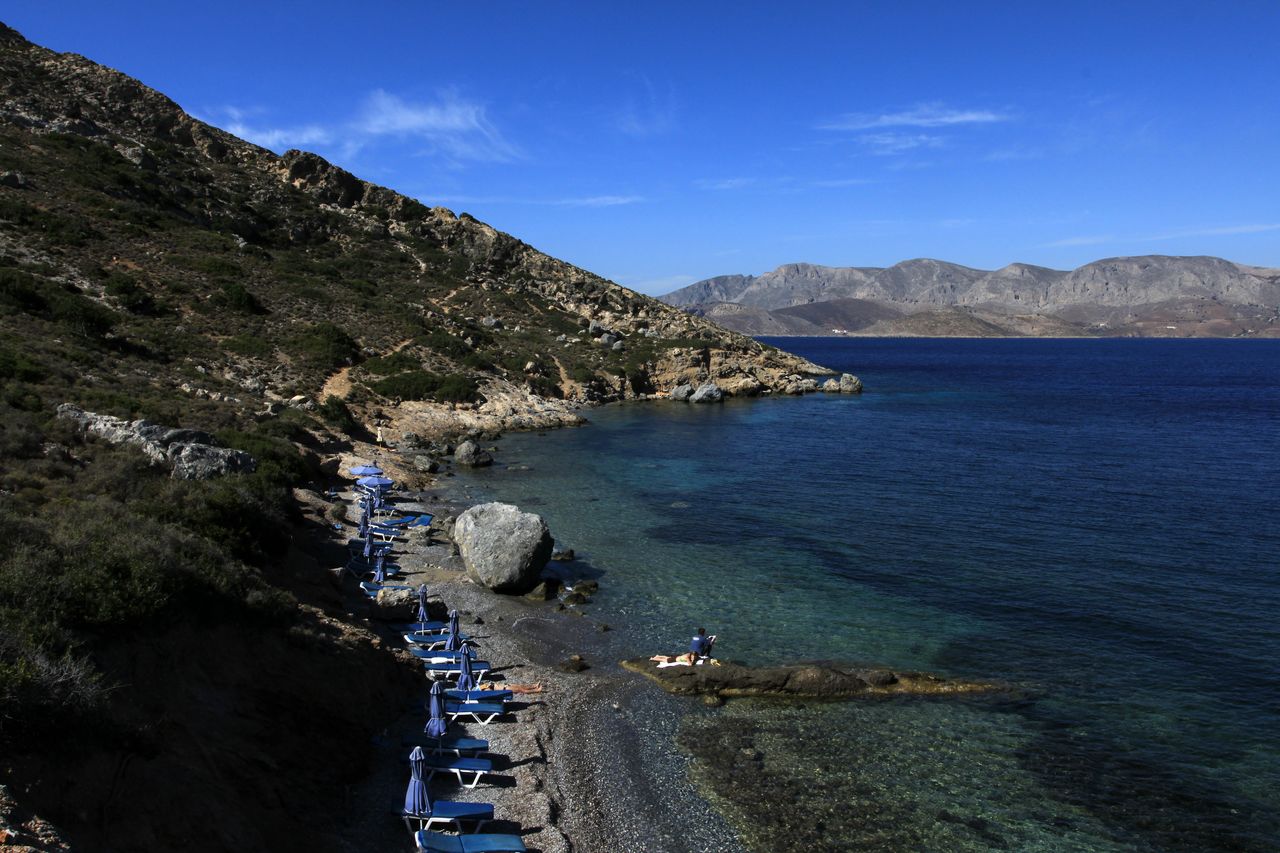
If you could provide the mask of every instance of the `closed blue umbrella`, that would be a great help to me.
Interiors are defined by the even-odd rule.
[[[417,621],[420,625],[424,625],[428,621],[427,600],[427,587],[425,583],[420,585],[417,591],[418,601]]]
[[[421,747],[414,747],[409,757],[411,776],[406,792],[404,808],[405,814],[412,815],[430,816],[432,808],[427,787],[424,778],[426,767],[426,756]]]
[[[379,552],[375,559],[374,582],[380,584],[385,583],[385,553]]]
[[[448,627],[444,648],[447,651],[459,651],[463,646],[460,634],[458,630],[458,614],[457,610],[451,610],[449,618]]]
[[[383,474],[383,470],[377,466],[371,465],[361,465],[351,468],[350,473],[357,477],[375,476]]]
[[[472,673],[470,650],[465,644],[460,650],[459,667],[459,675],[456,688],[461,691],[467,691],[476,689],[475,679]]]
[[[424,730],[428,736],[439,738],[443,736],[447,730],[448,722],[445,712],[445,689],[442,682],[437,681],[431,686],[429,698],[429,719]]]
[[[361,510],[361,518],[359,528],[359,537],[364,538],[368,536],[370,519],[370,509],[367,503],[362,503]]]

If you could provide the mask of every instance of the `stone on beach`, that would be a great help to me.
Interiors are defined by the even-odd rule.
[[[689,384],[682,384],[677,386],[670,391],[670,399],[677,401],[688,401],[694,392],[694,388]]]
[[[694,403],[715,403],[723,401],[724,394],[720,387],[714,383],[709,382],[700,386],[689,398],[689,402]]]
[[[492,464],[493,458],[489,453],[483,450],[473,441],[469,439],[459,444],[453,457],[456,464],[469,467],[484,467]]]
[[[553,540],[544,520],[536,514],[523,512],[513,505],[494,502],[471,507],[458,517],[453,533],[469,578],[498,593],[524,594],[532,590],[539,582],[541,573],[551,555]]]

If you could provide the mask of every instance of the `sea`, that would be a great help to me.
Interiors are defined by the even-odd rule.
[[[700,791],[754,850],[1280,851],[1280,340],[765,338],[767,342],[863,380],[866,393],[730,400],[720,406],[650,401],[591,410],[583,428],[503,436],[496,468],[458,476],[467,489],[538,512],[602,588],[585,609],[616,626],[631,655],[683,651],[698,625],[717,635],[717,655],[752,664],[829,659],[999,682],[1003,689],[984,696],[874,699],[822,704],[737,699],[710,711],[693,700],[679,731],[663,733],[684,755]]]

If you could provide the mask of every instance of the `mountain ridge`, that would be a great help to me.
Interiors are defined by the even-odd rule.
[[[1240,264],[1210,256],[1145,255],[1099,259],[1071,270],[1058,270],[1016,261],[996,270],[982,270],[934,259],[916,258],[883,268],[787,264],[760,275],[724,275],[701,281],[659,297],[666,302],[733,326],[751,316],[750,328],[788,324],[784,318],[734,312],[720,306],[731,303],[771,314],[801,305],[819,306],[832,302],[830,316],[821,319],[821,309],[810,310],[809,317],[824,334],[841,333],[835,303],[839,300],[858,299],[902,310],[905,317],[926,310],[952,316],[960,326],[977,319],[1009,334],[1027,334],[1030,327],[1052,328],[1054,334],[1137,334],[1280,335],[1280,270]],[[901,325],[888,321],[876,327],[876,334],[894,334]]]

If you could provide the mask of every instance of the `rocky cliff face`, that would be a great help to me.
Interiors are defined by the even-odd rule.
[[[275,154],[196,120],[165,96],[126,76],[76,55],[52,53],[5,27],[0,32],[0,257],[28,294],[6,300],[21,311],[50,320],[53,289],[90,306],[99,340],[127,341],[103,372],[133,374],[150,386],[186,386],[214,401],[230,399],[246,410],[320,393],[337,370],[346,368],[344,401],[359,419],[405,402],[439,405],[444,413],[496,404],[508,408],[525,396],[572,406],[661,391],[683,378],[708,378],[711,369],[777,390],[790,375],[821,372],[820,368],[564,263],[465,214],[430,206],[368,182],[305,151]],[[207,369],[198,382],[172,369],[175,357],[198,361]],[[16,322],[10,330],[18,341],[35,329]],[[689,365],[689,349],[706,353],[697,368]]]
[[[909,260],[888,268],[836,268],[802,264],[789,264],[760,276],[724,276],[699,282],[661,298],[666,301],[742,329],[786,328],[790,320],[779,311],[809,304],[806,318],[820,329],[845,328],[839,319],[838,301],[852,299],[867,300],[905,313],[902,322],[881,322],[875,334],[914,334],[927,324],[942,334],[975,333],[975,322],[989,325],[991,334],[1026,334],[1032,328],[1055,334],[1088,334],[1093,333],[1247,335],[1280,334],[1280,270],[1251,267],[1212,257],[1143,256],[1100,260],[1067,272],[1018,263],[991,272],[929,259]],[[769,312],[767,317],[757,313],[739,317],[716,305],[725,301]],[[931,325],[905,318],[919,311],[940,312]]]

